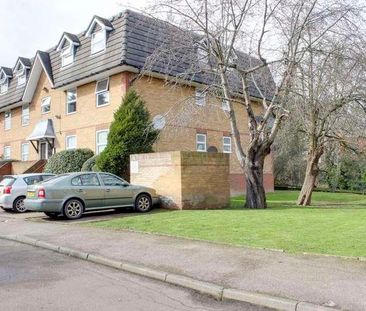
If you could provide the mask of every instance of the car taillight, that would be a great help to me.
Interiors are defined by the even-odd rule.
[[[3,193],[6,194],[11,194],[11,190],[13,188],[11,186],[7,186],[3,189]]]
[[[38,190],[38,198],[45,198],[46,196],[45,191],[46,190],[42,188]]]

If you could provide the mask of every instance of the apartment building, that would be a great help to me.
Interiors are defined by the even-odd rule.
[[[243,192],[245,186],[242,171],[235,156],[225,104],[205,93],[201,81],[193,79],[174,86],[167,84],[165,77],[175,72],[165,73],[156,66],[140,74],[147,60],[159,43],[158,37],[166,30],[164,24],[136,12],[127,10],[109,19],[94,16],[85,31],[77,35],[64,32],[54,47],[44,51],[37,51],[33,59],[19,57],[13,68],[0,67],[0,156],[5,160],[18,160],[22,170],[41,160],[46,160],[56,152],[67,149],[80,148],[90,148],[97,154],[103,151],[107,143],[107,136],[114,112],[119,106],[126,91],[133,87],[145,101],[155,125],[161,129],[161,135],[154,147],[156,151],[195,150],[202,152],[222,152],[230,154],[231,164],[231,188],[233,194]],[[272,158],[267,157],[265,167],[265,185],[268,192],[273,190]],[[242,107],[236,107],[243,141],[248,139],[246,115]],[[257,95],[253,90],[253,102]]]

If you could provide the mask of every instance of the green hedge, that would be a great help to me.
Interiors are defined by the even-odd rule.
[[[52,156],[48,161],[45,168],[45,172],[49,173],[60,174],[81,171],[82,167],[86,160],[90,159],[94,155],[93,151],[89,149],[76,149],[72,150],[65,150],[57,153]]]

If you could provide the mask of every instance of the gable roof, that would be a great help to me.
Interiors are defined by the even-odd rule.
[[[96,24],[97,24],[104,29],[105,29],[109,31],[113,30],[113,26],[112,22],[107,19],[94,15],[86,31],[85,32],[85,36],[88,37],[90,36]]]
[[[164,21],[158,20],[130,10],[126,10],[108,20],[95,15],[86,30],[92,31],[96,23],[109,29],[107,39],[105,52],[91,55],[91,37],[86,36],[86,31],[76,35],[64,32],[61,40],[65,37],[79,44],[73,64],[61,69],[61,55],[56,46],[44,52],[39,50],[33,60],[18,58],[27,63],[32,63],[32,68],[27,80],[26,86],[17,87],[16,79],[11,79],[8,92],[0,96],[0,109],[23,100],[27,102],[31,101],[37,80],[40,75],[40,70],[44,70],[53,88],[65,88],[71,85],[85,80],[108,71],[115,70],[124,65],[140,70],[145,68],[146,60],[161,46],[170,42],[176,37],[174,32],[180,30],[184,35],[184,31]],[[150,72],[175,76],[186,72],[192,60],[192,55],[196,55],[195,47],[192,41],[192,50],[187,52],[187,44],[182,44],[182,49],[176,51],[173,64],[168,69],[164,60],[157,61],[149,68]],[[273,79],[268,69],[264,69],[263,78],[258,84],[263,87],[266,95],[270,94],[274,84]],[[204,83],[213,78],[196,73],[191,78],[192,82]],[[253,85],[249,85],[252,97],[261,97],[258,91]],[[242,53],[242,62],[246,63],[254,59]],[[198,37],[186,32],[184,39],[191,40]],[[232,76],[231,80],[234,84],[238,82],[236,78]],[[12,69],[5,68],[6,72],[12,75]]]
[[[22,57],[18,57],[18,58],[14,67],[13,71],[16,71],[16,69],[19,63],[21,63],[26,69],[30,69],[30,68],[32,64],[31,60],[28,58]]]
[[[80,45],[80,42],[78,36],[67,32],[64,32],[61,38],[60,39],[56,49],[58,52],[63,46],[66,39],[70,44],[72,44],[76,46]]]
[[[12,69],[7,67],[0,67],[0,73],[4,73],[6,77],[11,78],[12,78],[13,74]]]

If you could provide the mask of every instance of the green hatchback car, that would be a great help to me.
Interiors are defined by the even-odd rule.
[[[150,210],[154,204],[158,203],[158,197],[155,190],[150,188],[130,184],[124,180],[110,173],[98,172],[79,172],[59,175],[39,184],[28,187],[26,198],[24,204],[28,210],[42,212],[51,218],[55,218],[62,215],[68,219],[77,219],[81,217],[84,212],[97,210],[129,207],[133,207],[135,211],[142,212],[146,212]]]

